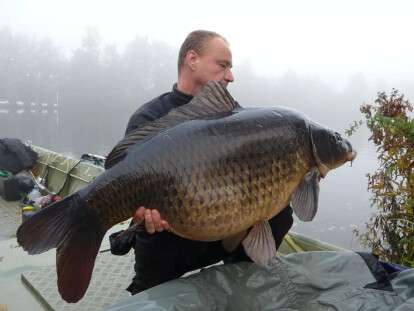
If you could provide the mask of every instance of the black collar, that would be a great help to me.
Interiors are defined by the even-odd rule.
[[[193,97],[193,96],[182,92],[177,89],[177,85],[176,83],[173,85],[172,96],[177,107],[178,106],[179,106],[187,104]]]

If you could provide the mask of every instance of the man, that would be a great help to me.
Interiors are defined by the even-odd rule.
[[[134,247],[136,260],[135,267],[136,275],[127,290],[134,294],[159,284],[181,276],[187,272],[207,266],[221,261],[228,262],[235,262],[245,260],[250,260],[245,253],[241,245],[235,250],[230,253],[225,250],[221,241],[209,242],[204,242],[188,240],[168,232],[169,224],[161,218],[159,212],[149,207],[138,207],[133,222],[145,221],[146,232],[136,232],[131,235],[122,235],[118,232],[111,235],[111,253],[120,255],[127,253],[131,247]],[[151,122],[165,115],[172,109],[188,103],[209,80],[220,81],[226,84],[235,81],[232,72],[232,55],[227,40],[215,32],[200,30],[189,34],[180,48],[178,62],[178,80],[172,91],[161,95],[140,107],[130,118],[126,131],[126,135],[146,122]],[[278,248],[284,237],[292,225],[292,209],[288,207],[269,221]]]

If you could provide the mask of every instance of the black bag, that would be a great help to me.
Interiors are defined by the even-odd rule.
[[[0,176],[0,196],[7,201],[13,201],[20,200],[21,198],[32,190],[35,184],[31,177],[23,175],[13,175],[15,176],[10,176],[6,178]]]
[[[23,170],[32,168],[36,162],[38,158],[38,154],[31,148],[27,146],[17,139],[5,138],[0,140],[0,170],[10,171],[13,174],[17,174]]]

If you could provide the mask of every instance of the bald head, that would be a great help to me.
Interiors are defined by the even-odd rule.
[[[216,32],[204,30],[197,30],[190,33],[186,38],[181,46],[179,53],[178,60],[178,73],[180,74],[182,68],[184,64],[186,56],[189,51],[193,51],[201,55],[202,55],[206,48],[208,43],[212,39],[216,38],[220,38],[228,44],[227,40],[222,36]]]

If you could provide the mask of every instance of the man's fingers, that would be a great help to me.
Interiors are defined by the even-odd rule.
[[[152,217],[152,213],[150,209],[146,209],[145,212],[145,225],[147,232],[151,234],[155,233],[155,228]]]
[[[154,225],[156,231],[158,232],[162,232],[164,229],[162,225],[161,218],[161,217],[158,211],[156,210],[152,210],[152,218]]]
[[[145,222],[146,231],[151,234],[155,233],[156,232],[161,232],[165,230],[169,230],[169,223],[161,219],[161,215],[159,213],[156,209],[152,210],[141,206],[136,211],[133,217],[135,223],[139,223],[144,220]]]
[[[138,223],[142,221],[143,220],[144,220],[145,215],[145,211],[146,209],[142,206],[138,208],[135,213],[133,217],[135,223]]]
[[[169,228],[169,223],[167,221],[163,220],[162,219],[161,223],[164,229],[165,230],[169,230],[170,226]]]

